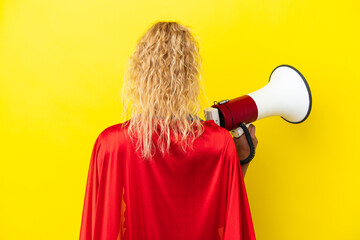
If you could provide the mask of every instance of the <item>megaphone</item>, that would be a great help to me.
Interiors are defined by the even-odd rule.
[[[289,65],[280,65],[273,70],[270,76],[268,84],[262,88],[254,92],[230,100],[226,99],[219,102],[214,101],[214,105],[204,110],[205,120],[213,120],[218,125],[230,131],[234,137],[240,137],[246,129],[240,124],[244,124],[248,127],[252,122],[271,116],[281,116],[286,122],[297,124],[306,120],[310,113],[312,105],[311,91],[307,82],[303,75],[295,68]]]

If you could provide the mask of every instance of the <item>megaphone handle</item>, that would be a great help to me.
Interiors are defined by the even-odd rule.
[[[242,160],[240,160],[240,163],[241,165],[246,164],[252,160],[254,158],[255,154],[255,148],[251,138],[251,136],[246,125],[243,123],[242,123],[238,126],[241,127],[244,133],[248,143],[250,149],[250,153],[248,157],[246,159]],[[239,138],[240,136],[239,137],[235,137],[235,138]]]

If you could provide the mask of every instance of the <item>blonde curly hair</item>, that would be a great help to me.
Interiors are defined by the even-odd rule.
[[[128,121],[124,122],[123,127],[128,126],[128,133],[132,141],[133,137],[138,138],[136,150],[145,160],[154,157],[152,150],[156,148],[151,138],[155,132],[158,136],[157,146],[163,156],[169,151],[173,136],[176,142],[180,141],[181,147],[185,153],[187,147],[193,148],[193,142],[204,132],[204,127],[199,116],[201,110],[200,97],[200,86],[203,93],[202,82],[202,69],[198,43],[192,34],[190,28],[182,25],[177,22],[169,22],[161,21],[153,24],[138,41],[135,50],[127,62],[121,98],[124,107],[125,119],[127,118],[128,109],[130,106],[132,118]]]

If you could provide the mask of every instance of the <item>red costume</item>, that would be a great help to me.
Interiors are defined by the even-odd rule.
[[[255,236],[250,210],[239,159],[234,142],[230,133],[225,129],[218,126],[213,120],[202,121],[205,128],[204,133],[194,143],[194,149],[184,153],[172,143],[171,148],[171,153],[162,158],[158,150],[152,160],[143,160],[138,157],[131,141],[125,130],[121,128],[122,123],[110,126],[102,131],[96,139],[91,155],[83,208],[80,232],[80,240],[226,240],[254,240]],[[153,134],[153,140],[157,141],[159,135]]]

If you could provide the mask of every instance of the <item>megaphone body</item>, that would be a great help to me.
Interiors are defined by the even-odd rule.
[[[238,137],[242,135],[243,129],[238,126],[243,122],[248,125],[257,120],[272,116],[280,116],[285,120],[291,123],[300,123],[306,120],[310,113],[312,104],[311,92],[308,84],[305,78],[298,70],[291,66],[287,65],[280,65],[272,71],[268,84],[262,88],[254,92],[229,100],[224,100],[219,102],[204,110],[206,120],[214,120],[215,123],[231,132],[234,137]]]

